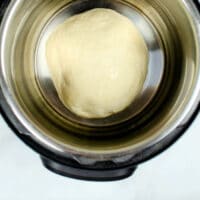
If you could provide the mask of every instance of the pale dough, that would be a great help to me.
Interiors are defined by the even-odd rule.
[[[148,54],[148,50],[144,40],[140,33],[131,21],[127,18],[110,9],[97,8],[69,18],[63,24],[59,25],[49,38],[46,45],[46,53],[47,61],[52,78],[54,84],[60,99],[65,106],[74,113],[85,118],[103,118],[119,112],[128,107],[139,94],[143,87],[147,72]]]

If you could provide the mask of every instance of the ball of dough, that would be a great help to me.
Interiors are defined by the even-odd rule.
[[[62,24],[58,26],[54,32],[50,36],[46,45],[46,55],[50,73],[54,84],[60,99],[65,106],[74,113],[85,118],[104,118],[121,111],[128,107],[140,93],[143,87],[147,72],[148,50],[144,40],[140,33],[131,21],[127,18],[110,9],[98,8],[100,9],[93,9],[84,13],[71,17]]]

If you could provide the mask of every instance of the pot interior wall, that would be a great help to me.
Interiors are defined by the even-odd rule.
[[[169,0],[140,0],[118,1],[119,3],[135,9],[151,23],[158,35],[163,48],[165,59],[165,71],[162,83],[156,96],[146,108],[136,116],[121,123],[104,127],[89,126],[69,119],[58,112],[51,106],[45,98],[39,86],[35,68],[35,54],[37,47],[37,43],[44,28],[54,15],[64,8],[70,8],[66,14],[66,18],[76,13],[82,12],[86,10],[98,7],[103,7],[120,10],[116,5],[115,1],[96,1],[88,0],[81,1],[53,0],[22,0],[13,2],[4,30],[1,56],[3,57],[3,63],[2,67],[6,81],[11,95],[17,103],[18,109],[25,117],[26,123],[33,127],[38,131],[33,134],[36,139],[37,135],[41,135],[50,141],[62,146],[63,149],[68,148],[75,150],[79,150],[99,152],[109,152],[122,149],[135,149],[139,147],[143,147],[164,133],[168,133],[177,126],[178,119],[180,119],[189,107],[191,98],[195,91],[199,73],[198,59],[199,49],[196,32],[193,21],[188,12],[184,2],[180,0],[173,1]]]

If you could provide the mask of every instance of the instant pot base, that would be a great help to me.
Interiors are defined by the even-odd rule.
[[[92,181],[114,181],[124,179],[129,177],[133,174],[137,167],[131,166],[119,168],[115,168],[105,169],[108,167],[106,163],[105,162],[105,167],[101,166],[104,168],[97,170],[99,169],[94,169],[84,168],[84,167],[80,165],[80,168],[68,165],[68,166],[65,165],[51,160],[47,158],[43,157],[41,157],[43,163],[46,168],[51,171],[60,175],[76,179]]]
[[[101,181],[118,180],[130,176],[135,170],[137,165],[157,155],[163,151],[176,141],[186,130],[191,124],[198,112],[199,108],[199,104],[200,66],[199,61],[200,27],[199,15],[194,5],[193,1],[179,0],[175,1],[165,0],[152,0],[150,5],[148,0],[128,0],[129,3],[138,4],[140,8],[159,32],[165,51],[165,72],[163,84],[154,100],[153,106],[149,107],[145,113],[140,119],[148,117],[143,124],[136,129],[137,122],[135,119],[125,122],[123,126],[105,127],[86,127],[69,120],[65,128],[63,125],[62,117],[57,114],[47,102],[42,95],[36,79],[41,79],[35,76],[33,60],[36,49],[35,45],[41,32],[37,32],[35,38],[35,29],[39,23],[43,28],[45,24],[43,18],[50,20],[50,16],[46,15],[45,8],[52,14],[57,14],[51,10],[60,6],[56,3],[70,2],[66,0],[60,1],[47,1],[43,0],[33,1],[11,1],[7,14],[4,15],[7,6],[3,0],[0,4],[2,7],[1,11],[4,16],[1,29],[0,100],[1,113],[9,125],[18,136],[28,145],[40,154],[45,167],[54,172],[66,176],[79,179]],[[107,137],[105,140],[94,137],[79,136],[79,132],[94,133],[103,132],[107,133],[119,131],[119,128],[124,135],[122,139],[114,138],[109,142]],[[87,0],[80,1],[84,3],[90,2]],[[153,113],[150,118],[149,109]],[[19,28],[24,27],[23,31]]]

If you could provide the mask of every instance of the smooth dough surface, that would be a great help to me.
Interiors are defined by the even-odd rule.
[[[127,18],[110,9],[97,8],[69,18],[63,24],[59,25],[49,38],[46,45],[46,54],[49,70],[54,84],[60,99],[65,106],[74,113],[85,118],[103,118],[119,112],[128,107],[140,93],[143,87],[147,72],[148,54],[148,50],[144,40],[140,33],[131,21]]]

